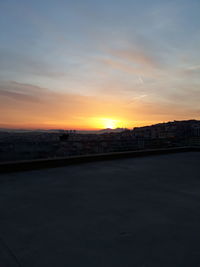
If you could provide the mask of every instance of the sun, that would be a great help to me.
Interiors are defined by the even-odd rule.
[[[113,119],[107,118],[103,118],[102,120],[102,124],[104,128],[114,129],[118,127],[117,126],[118,121]]]
[[[124,128],[125,122],[123,120],[119,119],[112,118],[106,117],[93,117],[89,120],[92,127],[90,128],[97,129],[106,129],[110,128],[108,129]]]

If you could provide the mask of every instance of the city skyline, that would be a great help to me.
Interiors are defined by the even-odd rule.
[[[149,125],[160,122],[177,120],[200,119],[199,101],[200,97],[200,56],[199,52],[200,38],[200,21],[199,16],[200,4],[198,0],[182,0],[172,1],[156,0],[146,1],[116,0],[98,1],[94,0],[76,1],[67,0],[51,1],[42,1],[9,0],[0,2],[0,127],[13,128],[48,129],[52,128],[79,129],[89,130],[107,128],[132,128],[138,126]]]

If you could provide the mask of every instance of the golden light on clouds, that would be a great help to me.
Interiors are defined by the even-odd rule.
[[[130,128],[153,124],[163,121],[177,120],[195,118],[199,118],[198,99],[196,91],[191,95],[193,102],[197,103],[195,107],[189,105],[183,110],[182,103],[178,102],[180,98],[178,93],[170,97],[173,101],[163,102],[159,99],[151,99],[145,94],[141,93],[133,94],[132,98],[121,95],[117,97],[113,97],[109,95],[105,97],[89,96],[52,91],[48,89],[32,85],[14,82],[0,82],[0,127],[5,128],[49,129],[65,129],[88,130],[96,130],[108,128]],[[184,95],[189,99],[188,94]]]

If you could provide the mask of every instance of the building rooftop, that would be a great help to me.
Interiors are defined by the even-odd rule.
[[[199,249],[200,237],[200,152],[186,152],[182,153],[151,156],[139,158],[130,158],[81,164],[58,168],[2,174],[0,176],[0,266],[47,267],[85,266],[89,267],[112,266],[138,267],[157,266],[200,266],[200,253]]]

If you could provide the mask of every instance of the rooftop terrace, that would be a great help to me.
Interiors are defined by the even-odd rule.
[[[171,266],[200,266],[200,163],[200,152],[185,152],[176,154],[158,155],[136,158],[129,158],[87,163],[56,168],[3,174],[0,175],[0,267],[13,267],[17,266],[30,267],[55,267],[77,266],[98,267],[102,266],[111,267],[121,266],[126,267]]]

